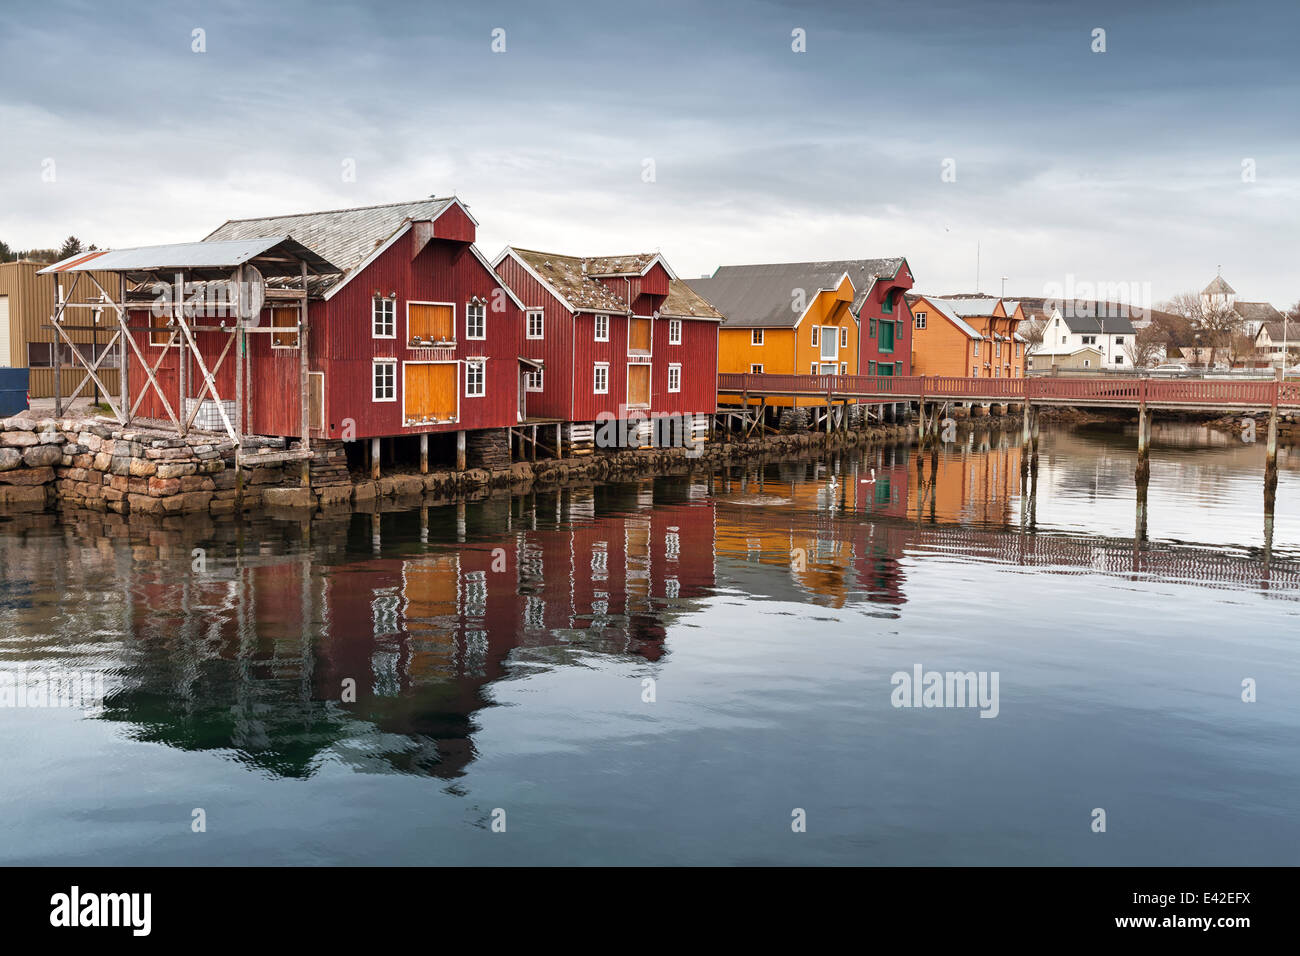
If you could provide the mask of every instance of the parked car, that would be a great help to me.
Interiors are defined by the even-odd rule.
[[[1184,363],[1164,363],[1151,369],[1151,375],[1161,377],[1178,377],[1190,375],[1191,371],[1190,367]]]

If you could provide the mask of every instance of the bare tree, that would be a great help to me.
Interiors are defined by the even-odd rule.
[[[1210,348],[1209,364],[1214,364],[1218,351],[1229,348],[1234,334],[1240,333],[1243,321],[1231,307],[1206,301],[1198,292],[1185,292],[1174,296],[1159,307],[1164,311],[1169,312],[1186,320],[1191,337],[1196,340],[1198,349],[1203,346]]]
[[[1135,335],[1129,338],[1124,346],[1124,350],[1132,367],[1139,369],[1147,368],[1157,363],[1163,358],[1162,351],[1167,344],[1167,336],[1158,326],[1152,325],[1138,330]]]

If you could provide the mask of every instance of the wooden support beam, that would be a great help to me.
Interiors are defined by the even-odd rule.
[[[456,469],[461,472],[466,471],[467,465],[466,432],[462,430],[456,433],[457,437],[456,454]]]
[[[420,459],[420,473],[427,474],[429,470],[429,433],[422,433],[419,437]]]
[[[380,439],[377,437],[370,439],[370,472],[372,481],[380,478],[381,462],[381,456]]]

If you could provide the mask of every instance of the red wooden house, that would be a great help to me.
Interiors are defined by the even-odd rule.
[[[676,277],[661,255],[654,253],[608,257],[579,257],[508,247],[495,258],[493,266],[522,303],[525,316],[519,342],[519,356],[534,363],[525,380],[527,416],[568,423],[570,442],[591,441],[593,423],[613,417],[677,415],[694,437],[702,441],[716,404],[717,340],[721,314]]]
[[[309,422],[312,441],[370,439],[397,439],[407,436],[444,436],[446,455],[453,437],[462,453],[469,435],[471,458],[497,445],[509,449],[505,429],[521,419],[518,342],[522,312],[518,300],[505,288],[474,243],[477,223],[458,198],[449,197],[314,213],[228,221],[208,236],[205,243],[288,235],[342,271],[339,275],[310,276],[307,337]],[[274,280],[267,280],[267,301],[259,324],[276,331],[248,337],[242,432],[295,438],[301,434],[300,346],[297,305],[273,300]],[[183,385],[178,374],[182,352],[174,339],[167,354],[169,316],[139,312],[135,324],[154,327],[134,332],[142,349],[159,365],[155,374],[168,394],[197,399],[201,382],[187,353]],[[211,369],[230,336],[218,331],[197,333],[197,344]],[[220,394],[233,413],[235,365],[227,360],[215,374]],[[141,398],[140,414],[164,417],[159,397],[150,391]],[[150,384],[140,375],[131,377],[132,401]]]

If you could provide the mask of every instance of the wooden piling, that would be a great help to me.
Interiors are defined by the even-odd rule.
[[[467,467],[466,436],[466,432],[462,430],[457,432],[456,461],[456,469],[461,472],[465,471]]]
[[[372,481],[380,479],[381,463],[381,458],[380,439],[376,437],[371,439],[370,444],[370,473]]]
[[[429,468],[429,437],[428,433],[422,433],[419,437],[420,459],[420,472],[427,475]]]

